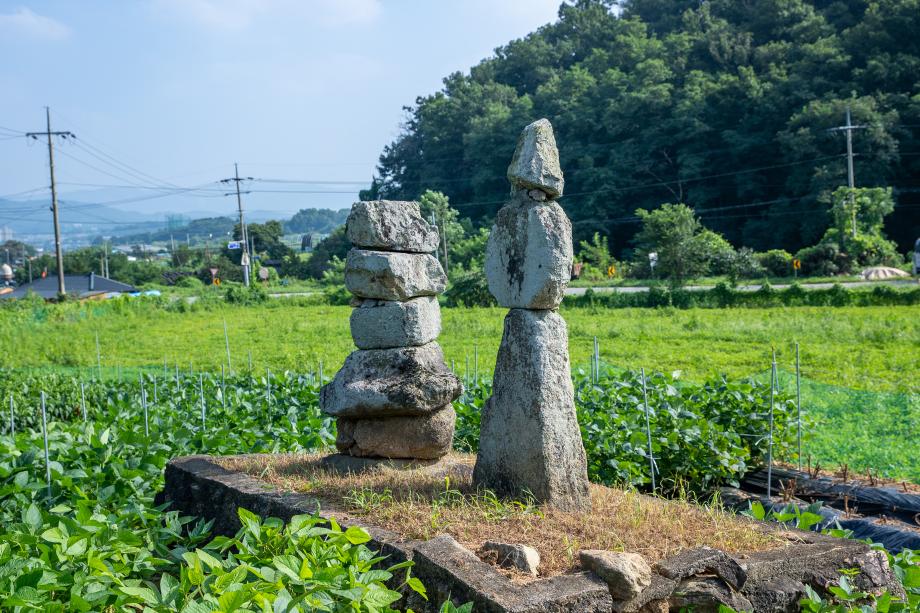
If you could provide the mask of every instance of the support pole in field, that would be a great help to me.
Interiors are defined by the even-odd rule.
[[[140,393],[141,405],[142,405],[144,420],[145,438],[149,438],[149,422],[147,402],[146,392],[143,374],[139,375]]]
[[[600,371],[600,365],[599,344],[597,336],[594,336],[593,342],[594,356],[594,369],[593,376],[594,382],[596,385],[599,381]]]
[[[266,400],[269,414],[271,410],[272,401],[271,390],[271,373],[270,369],[266,368]]]
[[[82,380],[80,384],[81,400],[81,405],[82,415],[84,423],[87,421],[87,411],[85,397],[85,386]]]
[[[99,374],[100,381],[102,380],[103,374],[102,375],[101,354],[100,345],[99,341],[98,330],[95,334],[95,341],[97,357],[97,363]]]
[[[795,342],[796,362],[796,396],[797,418],[797,436],[798,458],[798,470],[802,471],[802,419],[801,398],[800,375],[800,364],[799,343]]]
[[[15,430],[14,409],[14,398],[12,393],[10,393],[10,432],[11,436],[15,436]]]
[[[46,473],[46,477],[49,500],[51,497],[51,475],[50,458],[48,437],[46,407],[46,395],[44,391],[41,391],[41,404],[42,426]]]
[[[225,370],[223,365],[221,365],[221,398],[222,408],[226,411],[226,397],[225,376]]]
[[[322,360],[319,360],[319,382],[320,386],[322,386],[324,381],[323,362]]]
[[[168,369],[168,365],[167,358],[164,354],[164,378],[168,378],[168,373],[169,375]]]
[[[478,362],[478,345],[474,345],[474,387],[478,388],[479,379]]]
[[[180,381],[179,368],[178,363],[176,363],[175,370],[176,395],[178,396],[180,392]]]
[[[469,356],[470,355],[466,354],[465,359],[464,384],[464,389],[467,390],[470,386],[470,363]]]
[[[644,406],[648,451],[650,466],[652,493],[656,492],[656,466],[653,454],[652,440],[650,428],[650,411],[648,401],[646,376],[644,366],[641,371]]]
[[[223,323],[225,342],[227,357],[227,367],[232,373],[232,367],[230,346],[229,341],[228,330],[226,320],[224,320]]]
[[[773,439],[774,417],[774,410],[776,383],[777,369],[774,349],[771,367],[769,422],[769,433],[767,457],[767,498],[769,499],[772,494],[772,463]]]
[[[203,390],[203,374],[199,373],[199,389],[200,399],[201,421],[202,431],[204,432],[206,428],[206,411],[205,398]]]
[[[251,349],[249,350],[248,351],[248,368],[250,376],[250,380],[252,376],[253,367],[252,362],[252,353]]]
[[[154,401],[153,399],[154,404],[158,404],[158,385],[157,378],[154,374],[153,379],[153,385]]]

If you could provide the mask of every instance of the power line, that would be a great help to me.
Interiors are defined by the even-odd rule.
[[[253,181],[252,177],[240,178],[238,170],[238,163],[234,164],[235,173],[234,177],[223,179],[219,181],[222,183],[228,183],[233,182],[235,185],[235,193],[238,206],[239,220],[243,245],[241,260],[241,264],[243,273],[244,284],[247,288],[250,284],[250,276],[249,249],[246,225],[244,221],[244,214],[240,186],[242,181]],[[233,194],[224,194],[228,196]]]

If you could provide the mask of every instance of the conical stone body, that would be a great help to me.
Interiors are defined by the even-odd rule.
[[[585,453],[575,411],[573,387],[570,372],[566,322],[557,312],[549,310],[511,309],[506,317],[493,380],[493,394],[483,409],[479,447],[474,473],[474,482],[503,496],[521,497],[529,492],[539,501],[559,509],[577,511],[591,509]]]

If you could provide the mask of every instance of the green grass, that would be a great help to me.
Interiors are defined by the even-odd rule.
[[[806,451],[825,466],[847,463],[860,471],[868,465],[890,475],[920,479],[920,458],[913,450],[920,437],[920,378],[918,374],[920,318],[916,307],[800,307],[757,309],[562,309],[568,323],[573,367],[588,370],[594,335],[598,336],[603,361],[613,366],[666,372],[681,371],[683,378],[698,382],[714,374],[725,374],[734,379],[749,375],[767,375],[771,348],[776,348],[780,371],[794,373],[794,342],[800,342],[806,412],[817,421]],[[252,350],[254,369],[312,371],[322,359],[326,374],[334,373],[354,347],[348,330],[349,306],[305,306],[303,300],[272,300],[266,306],[230,306],[176,313],[142,302],[72,304],[19,311],[0,310],[0,354],[9,367],[90,367],[96,364],[95,335],[98,331],[104,367],[158,366],[166,359],[171,367],[217,370],[227,361],[222,322],[227,322],[234,368],[247,368],[247,352]],[[441,342],[447,359],[461,374],[478,350],[480,374],[491,373],[501,335],[504,308],[444,309]]]
[[[594,335],[598,336],[603,361],[620,367],[683,372],[683,376],[696,381],[720,372],[735,378],[768,370],[771,347],[775,347],[781,370],[794,369],[794,341],[801,344],[802,373],[811,380],[871,391],[919,391],[920,381],[916,375],[920,330],[916,307],[721,309],[563,309],[568,324],[573,365],[587,367]],[[244,368],[251,349],[255,368],[306,370],[322,359],[328,373],[336,370],[353,347],[348,327],[349,306],[323,306],[272,300],[267,306],[227,307],[179,313],[142,303],[65,305],[29,311],[0,311],[0,352],[7,366],[92,366],[96,364],[95,335],[98,331],[104,366],[153,366],[167,362],[187,367],[191,360],[196,368],[216,369],[227,362],[222,323],[227,322],[234,368]],[[444,309],[441,346],[460,371],[478,348],[480,372],[491,372],[502,332],[503,308]]]

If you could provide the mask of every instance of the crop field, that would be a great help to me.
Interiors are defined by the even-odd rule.
[[[916,376],[920,329],[915,307],[883,307],[805,307],[757,309],[562,309],[569,326],[573,372],[589,372],[594,335],[598,337],[602,362],[615,370],[645,368],[650,372],[678,373],[681,381],[698,382],[723,374],[733,381],[749,376],[767,381],[771,348],[775,347],[783,392],[794,393],[794,342],[800,342],[803,410],[809,421],[803,456],[826,467],[846,465],[861,473],[870,468],[888,476],[920,481],[920,456],[913,451],[920,434],[920,381]],[[251,353],[253,373],[263,377],[267,369],[303,373],[323,368],[326,375],[333,374],[353,347],[348,328],[349,307],[321,305],[293,299],[256,306],[217,306],[176,309],[147,301],[40,306],[0,311],[0,351],[6,367],[63,370],[86,375],[97,366],[96,339],[98,334],[102,371],[112,378],[138,367],[175,369],[216,372],[228,362],[224,326],[226,322],[233,369],[248,371]],[[501,334],[504,309],[444,308],[441,342],[447,359],[461,376],[490,375]]]

